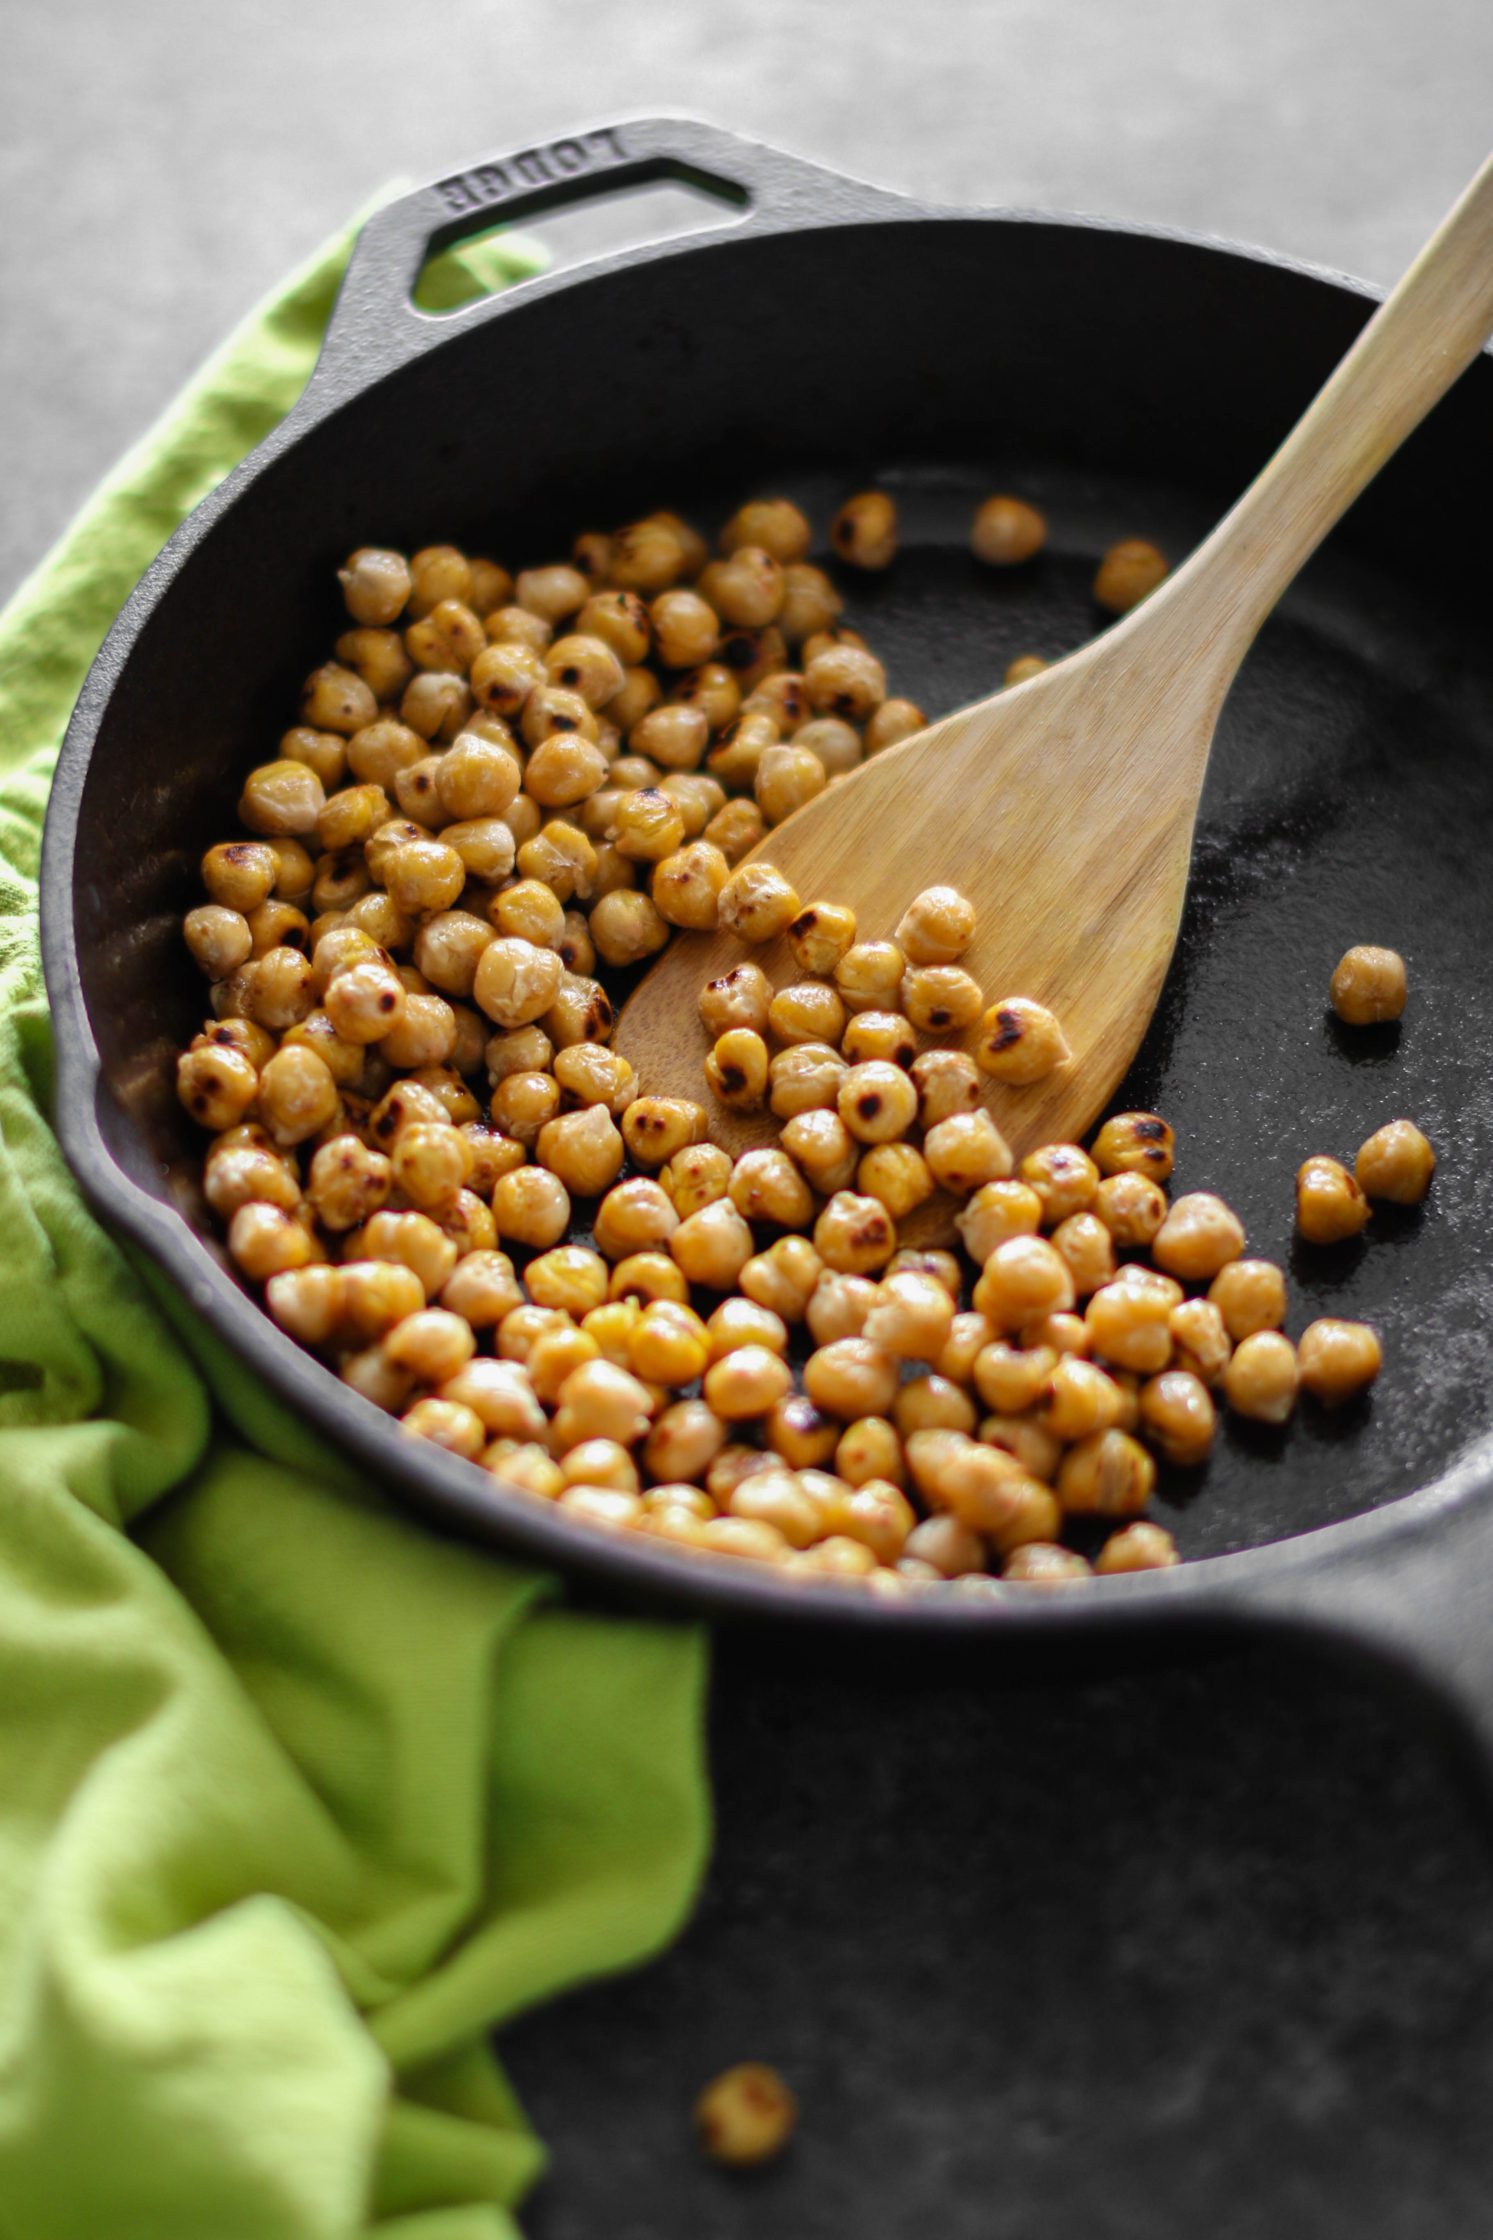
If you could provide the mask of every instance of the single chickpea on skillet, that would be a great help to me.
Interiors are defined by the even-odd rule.
[[[1034,1588],[1171,1566],[1177,1547],[1148,1511],[1159,1467],[1196,1474],[1227,1419],[1283,1426],[1300,1398],[1334,1409],[1364,1394],[1380,1369],[1380,1339],[1365,1324],[1320,1317],[1293,1343],[1283,1270],[1253,1255],[1237,1214],[1205,1188],[1168,1196],[1178,1148],[1162,1115],[1113,1113],[1085,1147],[1049,1143],[1017,1163],[984,1099],[992,1081],[1014,1096],[1072,1062],[1057,992],[988,989],[970,968],[976,911],[931,865],[890,924],[862,924],[842,896],[798,893],[768,860],[741,861],[778,821],[925,722],[856,630],[798,506],[772,495],[744,502],[711,548],[677,514],[658,512],[515,571],[451,545],[353,551],[339,573],[348,622],[239,792],[239,830],[208,849],[183,939],[209,987],[211,1015],[176,1065],[180,1101],[205,1132],[204,1192],[233,1260],[279,1326],[415,1436],[594,1528],[885,1595],[986,1592],[995,1577]],[[733,933],[740,961],[700,990],[700,1095],[660,1097],[611,1046],[620,972],[654,957],[678,928]],[[1410,1119],[1374,1131],[1350,1164],[1313,1150],[1296,1178],[1301,1237],[1324,1244],[1372,1231],[1373,1208],[1421,1202],[1436,1154]],[[792,2126],[791,2103],[731,2071],[701,2101],[711,2151],[751,2160]],[[1399,1017],[1406,973],[1394,951],[1354,948],[1335,971],[1331,1001],[1345,1023]],[[829,527],[832,552],[855,571],[896,563],[897,502],[873,488],[849,497]],[[1037,508],[1000,493],[975,514],[971,549],[991,569],[1030,562],[1049,533]],[[1136,540],[1104,556],[1095,596],[1117,612],[1146,594],[1166,562]],[[960,1251],[912,1250],[898,1228],[940,1189],[957,1198]],[[718,1107],[769,1115],[774,1140],[734,1159],[710,1138]]]

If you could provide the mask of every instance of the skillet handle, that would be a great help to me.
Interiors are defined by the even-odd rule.
[[[460,326],[501,311],[509,300],[505,293],[435,317],[416,308],[411,293],[428,256],[464,238],[549,210],[667,179],[695,187],[742,214],[731,221],[732,233],[780,231],[811,223],[907,214],[914,207],[899,196],[704,122],[680,118],[643,118],[581,132],[470,166],[396,200],[370,217],[357,237],[311,384],[319,404],[335,404],[341,392],[405,364]],[[529,285],[561,286],[574,275],[567,273]]]
[[[1251,1626],[1263,1622],[1408,1685],[1451,1742],[1489,1832],[1493,1835],[1493,1463],[1484,1451],[1473,1456],[1436,1489],[1413,1499],[1414,1517],[1400,1521],[1392,1509],[1364,1522],[1369,1529],[1321,1562],[1303,1561],[1251,1586],[1246,1614]]]

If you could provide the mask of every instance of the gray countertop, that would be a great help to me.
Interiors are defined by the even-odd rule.
[[[724,2240],[777,2229],[797,2240],[896,2240],[927,2223],[956,2239],[1484,2240],[1493,2168],[1485,2099],[1493,2058],[1493,1858],[1448,1767],[1405,1706],[1276,1648],[1148,1674],[995,1691],[952,1679],[915,1693],[851,1674],[787,1672],[742,1641],[726,1648],[715,1700],[720,1846],[701,1914],[679,1949],[644,1975],[587,1993],[523,2024],[506,2045],[516,2079],[556,2150],[556,2170],[529,2221],[547,2240]],[[946,201],[1084,208],[1253,239],[1387,283],[1487,151],[1493,8],[1478,0],[887,0],[715,0],[454,0],[422,14],[403,0],[269,0],[208,10],[197,0],[7,0],[0,337],[0,596],[37,560],[92,484],[255,298],[392,176],[422,177],[575,127],[660,108],[699,113],[883,182]],[[766,2188],[727,2187],[695,2166],[680,2114],[703,2074],[746,2052],[782,2059],[806,2099],[805,2139]],[[812,1945],[827,2005],[795,2001],[795,1939]],[[933,1792],[971,1800],[954,1822],[926,1809]],[[818,1804],[849,1791],[860,1807],[826,1819]]]

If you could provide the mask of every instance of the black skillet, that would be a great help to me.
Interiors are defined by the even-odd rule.
[[[1164,1481],[1156,1507],[1191,1560],[1175,1571],[978,1600],[936,1594],[894,1604],[588,1531],[408,1438],[278,1331],[238,1286],[206,1224],[194,1176],[201,1148],[172,1098],[169,1061],[204,1009],[177,933],[200,849],[228,830],[241,771],[277,737],[299,680],[338,629],[333,564],[354,543],[463,539],[503,557],[561,555],[573,533],[667,502],[711,522],[748,492],[787,490],[823,525],[833,499],[875,476],[899,493],[905,551],[851,603],[902,689],[937,715],[987,691],[1016,651],[1061,652],[1100,626],[1086,592],[1098,551],[1120,534],[1149,534],[1180,556],[1252,476],[1370,314],[1369,292],[1328,273],[1203,241],[1068,218],[930,210],[696,123],[652,120],[590,132],[462,173],[393,204],[363,230],[310,388],[285,422],[174,536],[120,616],[85,685],[60,757],[43,852],[43,947],[56,1027],[58,1125],[69,1160],[100,1214],[162,1264],[204,1320],[283,1397],[435,1521],[573,1573],[610,1599],[870,1635],[896,1665],[943,1639],[982,1657],[1089,1664],[1246,1627],[1301,1631],[1393,1666],[1455,1715],[1455,1730],[1493,1764],[1493,1291],[1493,768],[1493,368],[1482,359],[1381,477],[1269,623],[1225,710],[1203,807],[1183,936],[1160,1009],[1120,1101],[1166,1110],[1180,1141],[1179,1186],[1219,1188],[1245,1216],[1254,1248],[1290,1263],[1296,1328],[1323,1311],[1370,1318],[1383,1331],[1387,1366],[1370,1404],[1343,1418],[1306,1410],[1286,1435],[1228,1427],[1207,1470]],[[411,287],[430,250],[507,219],[660,178],[685,182],[737,207],[726,226],[537,280],[437,319],[411,307]],[[1369,1242],[1322,1253],[1291,1245],[1291,1176],[1309,1151],[1351,1152],[1374,1125],[1407,1112],[1442,1151],[1428,1207],[1375,1220]],[[1323,1002],[1332,962],[1359,938],[1404,950],[1414,993],[1401,1030],[1339,1034]],[[1021,580],[993,580],[966,556],[973,498],[1001,486],[1028,492],[1051,516],[1051,549]]]

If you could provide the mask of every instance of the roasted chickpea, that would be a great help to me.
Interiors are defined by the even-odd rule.
[[[844,1274],[867,1275],[883,1268],[897,1247],[896,1225],[878,1201],[843,1189],[835,1191],[820,1213],[813,1231],[813,1245],[827,1269]],[[871,1408],[862,1412],[881,1413],[881,1408]]]
[[[1360,1147],[1355,1164],[1355,1180],[1369,1199],[1398,1204],[1417,1204],[1425,1197],[1434,1175],[1436,1160],[1433,1148],[1421,1130],[1409,1120],[1395,1120],[1378,1129]]]
[[[1341,1021],[1352,1026],[1374,1025],[1400,1019],[1406,1005],[1407,977],[1404,959],[1395,950],[1371,945],[1358,945],[1346,951],[1333,971],[1330,987],[1331,1005]]]
[[[1312,1244],[1338,1243],[1359,1234],[1368,1221],[1371,1210],[1369,1200],[1353,1176],[1336,1160],[1322,1155],[1307,1159],[1298,1170],[1296,1182],[1296,1219],[1300,1235]]]
[[[1284,1275],[1276,1265],[1267,1261],[1237,1259],[1222,1267],[1209,1288],[1208,1299],[1218,1309],[1229,1336],[1237,1344],[1258,1331],[1280,1328],[1285,1318],[1287,1302]]]
[[[1101,1176],[1111,1176],[1133,1171],[1147,1175],[1155,1182],[1164,1183],[1172,1173],[1175,1147],[1173,1131],[1165,1120],[1152,1113],[1128,1112],[1112,1116],[1098,1132],[1091,1153]]]
[[[992,1005],[983,1016],[974,1052],[976,1065],[997,1079],[1016,1086],[1026,1086],[1044,1078],[1072,1057],[1060,1024],[1052,1012],[1030,998],[1016,996]]]
[[[746,1220],[802,1231],[814,1217],[815,1201],[811,1190],[787,1153],[774,1147],[744,1152],[735,1162],[729,1192],[731,1201]]]
[[[814,655],[803,671],[808,700],[816,713],[840,718],[851,723],[866,723],[886,699],[886,680],[883,665],[871,652],[860,647],[840,643]]]
[[[708,1121],[702,1107],[690,1099],[642,1096],[629,1105],[622,1116],[622,1130],[629,1155],[642,1166],[661,1167],[671,1165],[692,1147],[700,1147],[696,1169],[703,1168],[716,1148],[703,1143]],[[720,1152],[719,1157],[725,1161],[725,1173],[729,1174],[729,1155]]]
[[[906,1071],[883,1060],[873,1060],[849,1067],[837,1092],[837,1110],[847,1129],[858,1141],[869,1144],[887,1143],[904,1136],[917,1117],[917,1093]]]
[[[753,1110],[762,1106],[768,1083],[769,1059],[766,1045],[761,1036],[750,1029],[734,1028],[720,1036],[704,1062],[705,1075],[710,1088],[720,1101],[733,1109]]]
[[[1094,1193],[1093,1210],[1120,1249],[1132,1249],[1150,1245],[1167,1216],[1167,1201],[1160,1187],[1143,1174],[1128,1171],[1102,1179]]]
[[[808,1112],[834,1109],[848,1067],[841,1055],[827,1044],[802,1043],[776,1054],[769,1063],[770,1107],[777,1117],[788,1122]]]
[[[895,696],[883,701],[866,722],[863,735],[865,754],[869,756],[877,754],[926,728],[927,719],[921,708],[909,699]]]
[[[754,1302],[768,1308],[786,1322],[802,1321],[824,1265],[808,1237],[788,1234],[745,1263],[738,1277],[743,1293]]]
[[[730,1290],[755,1248],[750,1226],[726,1198],[713,1201],[682,1220],[669,1240],[670,1253],[689,1281],[713,1290]]]
[[[1299,1378],[1295,1349],[1281,1331],[1262,1327],[1243,1337],[1232,1354],[1223,1375],[1223,1389],[1228,1405],[1238,1415],[1271,1424],[1282,1424],[1291,1413],[1296,1401]]]
[[[499,1179],[493,1191],[492,1210],[499,1235],[516,1243],[543,1249],[560,1242],[570,1221],[570,1201],[567,1189],[558,1175],[542,1166],[526,1166],[513,1171]]]
[[[845,952],[834,969],[834,980],[849,1013],[856,1014],[869,1010],[888,1012],[895,1011],[906,967],[903,951],[893,942],[865,942],[854,944]]]
[[[886,492],[870,490],[854,494],[837,511],[830,526],[830,542],[835,551],[848,565],[876,572],[890,565],[897,551],[897,502]]]
[[[1097,604],[1114,614],[1123,614],[1151,593],[1168,573],[1168,564],[1163,554],[1154,544],[1142,539],[1124,539],[1112,546],[1106,551],[1093,583],[1093,596]]]
[[[973,905],[955,887],[944,885],[922,890],[909,904],[897,926],[896,941],[910,965],[925,967],[954,965],[973,942],[977,917]]]
[[[1376,1332],[1367,1324],[1325,1317],[1313,1322],[1303,1333],[1298,1346],[1298,1366],[1301,1385],[1327,1408],[1337,1407],[1357,1397],[1377,1379],[1383,1358]]]
[[[1225,1202],[1212,1193],[1196,1192],[1176,1199],[1152,1242],[1151,1249],[1156,1267],[1185,1282],[1209,1283],[1225,1265],[1242,1255],[1246,1238],[1241,1222]]]
[[[1024,1182],[1008,1178],[989,1181],[974,1192],[956,1218],[956,1226],[972,1259],[982,1267],[996,1249],[1012,1237],[1037,1234],[1042,1224],[1042,1204],[1037,1192]]]
[[[940,1186],[965,1197],[986,1183],[1009,1176],[1013,1162],[1011,1153],[988,1111],[983,1109],[955,1114],[926,1131],[922,1150],[930,1171]]]
[[[1047,522],[1039,510],[1020,498],[998,493],[982,501],[974,515],[970,536],[971,551],[978,560],[991,566],[1019,565],[1036,555],[1047,539]]]

